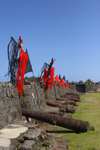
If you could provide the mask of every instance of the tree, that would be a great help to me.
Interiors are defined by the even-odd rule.
[[[93,84],[93,82],[89,79],[87,79],[86,82],[88,84]]]
[[[79,84],[83,84],[85,83],[81,80],[80,79]]]

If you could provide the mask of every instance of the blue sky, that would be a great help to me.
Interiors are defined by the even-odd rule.
[[[23,51],[27,48],[35,76],[39,76],[38,75],[42,67],[44,62],[50,63],[52,56],[57,60],[54,63],[53,67],[55,67],[55,76],[61,74],[61,76],[65,75],[66,79],[70,81],[78,81],[82,80],[85,81],[89,78],[95,82],[100,81],[100,0],[28,0],[0,0],[0,82],[8,81],[7,77],[3,77],[7,72],[8,67],[7,46],[10,40],[10,37],[13,36],[16,42],[20,35],[23,40]],[[24,76],[32,77],[32,73],[28,73]]]

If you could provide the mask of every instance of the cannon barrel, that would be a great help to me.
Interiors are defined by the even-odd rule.
[[[47,100],[46,99],[46,103],[51,106],[62,108],[64,108],[65,109],[67,113],[75,113],[75,109],[70,106],[63,105],[59,103],[53,101]]]
[[[69,93],[65,93],[65,95],[70,95],[76,97],[78,97],[80,100],[79,94],[71,92],[67,92]]]
[[[75,101],[69,100],[65,98],[56,97],[56,100],[64,101],[69,104],[71,105],[78,106],[78,105]]]
[[[80,97],[72,95],[66,94],[63,95],[66,96],[75,98],[80,99]]]
[[[82,101],[78,98],[70,95],[66,95],[66,94],[61,97],[63,98],[67,98],[67,99],[79,102]]]
[[[23,116],[32,118],[38,120],[49,123],[53,125],[57,125],[62,127],[74,130],[78,132],[87,132],[90,128],[89,122],[75,119],[64,117],[57,115],[55,115],[47,113],[39,112],[35,111],[31,111],[24,109],[22,109],[22,114]]]

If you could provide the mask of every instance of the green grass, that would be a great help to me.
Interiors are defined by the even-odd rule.
[[[95,128],[95,130],[94,131],[90,131],[83,133],[78,133],[80,134],[74,133],[65,133],[65,134],[63,133],[56,136],[58,136],[63,138],[67,138],[69,141],[69,150],[79,150],[77,149],[86,150],[90,150],[94,148],[94,149],[99,150],[100,150],[100,93],[88,93],[90,94],[86,94],[80,95],[81,100],[82,101],[77,104],[80,106],[75,107],[76,109],[76,113],[72,115],[74,119],[80,119],[78,120],[88,121],[90,125],[90,126],[94,126]],[[59,127],[57,126],[56,130],[69,130],[61,127]],[[76,146],[80,146],[80,148],[76,148]]]
[[[83,99],[87,99],[100,100],[100,93],[88,93],[86,94],[80,95],[80,98]]]

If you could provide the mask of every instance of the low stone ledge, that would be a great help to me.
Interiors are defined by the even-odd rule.
[[[23,144],[21,148],[19,149],[22,150],[32,150],[33,145],[34,147],[35,141],[33,140],[26,140]]]

